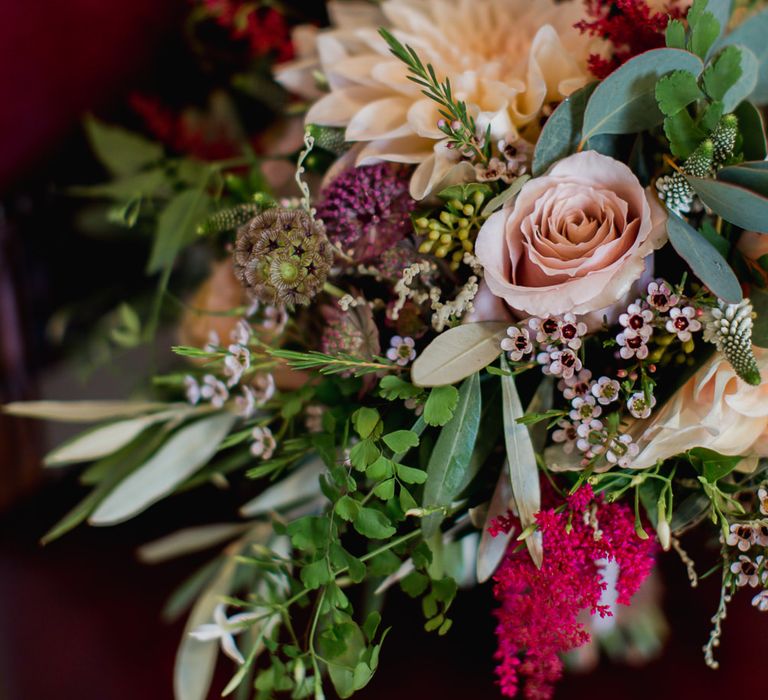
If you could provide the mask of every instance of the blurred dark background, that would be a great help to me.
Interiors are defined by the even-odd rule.
[[[184,0],[35,0],[0,0],[0,403],[22,399],[113,398],[125,394],[144,377],[145,353],[123,358],[120,368],[107,366],[84,379],[77,351],[55,341],[61,308],[76,309],[73,335],[83,334],[109,303],[111,289],[128,293],[139,285],[147,249],[129,236],[95,237],[83,220],[83,203],[64,194],[70,184],[98,181],[104,174],[90,154],[79,121],[88,110],[130,122],[125,97],[136,88],[193,94],[202,88],[186,60],[181,29],[187,6]],[[83,494],[73,473],[41,474],[40,457],[59,435],[34,422],[0,416],[0,700],[165,700],[171,698],[173,660],[182,626],[162,624],[159,613],[169,592],[206,560],[204,555],[152,567],[136,562],[135,547],[183,526],[229,519],[237,504],[233,494],[207,487],[156,506],[135,522],[105,530],[83,528],[42,549],[39,539]],[[665,581],[663,605],[672,630],[664,658],[641,668],[629,668],[604,662],[592,675],[567,675],[555,698],[704,698],[764,696],[763,662],[768,656],[768,618],[749,607],[749,594],[738,596],[726,621],[719,673],[705,668],[701,652],[719,593],[714,576],[692,591],[678,558],[667,554],[660,562]],[[399,595],[391,597],[388,613],[393,630],[385,645],[380,672],[360,699],[440,697],[446,700],[499,697],[493,681],[493,601],[489,585],[458,597],[453,631],[444,640],[422,632],[419,607]],[[702,571],[714,560],[704,541],[688,543]],[[212,698],[217,696],[231,671],[222,662]]]

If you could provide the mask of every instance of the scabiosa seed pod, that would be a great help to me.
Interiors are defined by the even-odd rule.
[[[410,215],[417,203],[409,196],[409,169],[388,162],[379,164],[348,169],[332,180],[322,193],[317,208],[317,215],[325,224],[329,239],[344,253],[357,262],[366,262],[377,258],[390,247],[405,239],[411,228]]]
[[[753,308],[749,299],[744,299],[736,304],[729,304],[718,298],[718,305],[709,311],[707,322],[704,329],[704,340],[713,343],[732,365],[738,376],[748,383],[755,386],[761,383],[760,371],[752,348]]]
[[[314,219],[304,210],[274,207],[253,218],[249,223],[238,230],[234,253],[235,273],[248,292],[265,303],[291,306],[308,304],[321,290],[326,280],[333,258],[332,250],[327,239],[322,222]]]

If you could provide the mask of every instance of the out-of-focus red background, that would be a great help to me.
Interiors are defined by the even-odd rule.
[[[171,697],[172,665],[181,627],[161,624],[158,614],[167,595],[205,559],[199,557],[155,567],[138,565],[132,553],[137,545],[181,526],[229,517],[235,507],[234,495],[207,489],[160,504],[135,523],[106,530],[81,529],[42,550],[36,541],[83,494],[73,479],[62,476],[40,479],[41,432],[32,423],[0,417],[0,626],[0,697],[4,700],[165,700]],[[184,0],[0,0],[0,308],[0,401],[35,397],[40,374],[51,364],[38,326],[56,300],[46,298],[75,287],[87,293],[88,271],[115,261],[89,259],[82,245],[72,257],[67,225],[57,230],[57,208],[46,218],[50,186],[70,168],[79,169],[83,146],[77,122],[85,111],[112,108],[133,86],[157,69],[165,42],[177,36]],[[726,621],[719,673],[704,667],[701,651],[717,601],[717,581],[709,580],[692,592],[678,559],[667,554],[660,565],[667,584],[663,603],[673,630],[665,657],[644,668],[627,668],[604,663],[594,675],[566,677],[555,698],[640,699],[764,697],[764,661],[768,656],[768,616],[751,609],[748,594],[738,596]],[[447,639],[424,634],[419,609],[398,594],[390,600],[389,615],[394,628],[385,645],[380,672],[360,699],[437,697],[450,700],[498,697],[493,681],[493,601],[488,585],[461,597],[455,607],[456,622]],[[51,248],[61,253],[61,265],[36,266],[36,255],[52,257]],[[712,559],[703,542],[691,545],[704,570]],[[232,670],[221,663],[218,689]]]

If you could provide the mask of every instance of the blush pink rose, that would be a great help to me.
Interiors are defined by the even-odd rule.
[[[627,297],[647,270],[646,258],[666,241],[666,213],[654,195],[644,189],[630,169],[622,163],[593,151],[576,153],[558,162],[544,176],[530,180],[523,187],[513,205],[493,214],[480,229],[476,244],[476,254],[484,269],[487,289],[502,300],[518,315],[547,316],[571,312],[584,316],[601,312]]]
[[[745,231],[739,238],[737,245],[737,249],[747,258],[754,261],[758,260],[763,256],[768,254],[768,235],[759,233],[752,231]]]

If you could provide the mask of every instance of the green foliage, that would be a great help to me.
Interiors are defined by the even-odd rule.
[[[482,401],[481,396],[479,374],[476,373],[464,381],[460,389],[455,412],[450,421],[446,423],[442,430],[429,459],[422,503],[425,509],[447,509],[455,497],[466,487],[473,476],[469,469],[479,427]],[[426,538],[437,532],[444,517],[444,511],[433,513],[424,518],[421,525]]]
[[[334,355],[327,354],[316,351],[303,352],[265,347],[265,351],[273,357],[286,360],[290,367],[300,370],[315,370],[325,375],[331,375],[343,373],[350,373],[356,377],[383,371],[401,371],[400,367],[382,358],[373,358],[378,361],[368,361],[341,353]]]
[[[414,432],[410,430],[398,430],[383,436],[384,443],[395,453],[406,452],[411,448],[419,445],[419,436]]]
[[[657,102],[662,113],[669,117],[673,116],[694,102],[704,97],[697,83],[696,76],[687,71],[677,70],[661,78],[656,85],[655,94]]]
[[[552,164],[576,151],[581,138],[582,124],[587,101],[598,83],[591,83],[576,91],[559,104],[547,120],[537,141],[534,152],[532,167],[532,172],[535,177],[544,173]]]
[[[708,96],[713,100],[722,100],[730,88],[734,86],[742,75],[742,53],[740,48],[736,46],[728,46],[707,66],[702,75],[702,84]]]
[[[742,456],[726,456],[706,448],[699,447],[688,451],[687,456],[692,464],[702,475],[708,482],[712,484],[730,474],[742,460]]]
[[[768,198],[760,193],[720,180],[697,178],[690,177],[689,182],[704,203],[727,221],[746,230],[752,230],[768,234]]]
[[[753,286],[750,297],[756,316],[753,327],[752,338],[753,343],[759,347],[768,348],[768,293],[765,289]]]
[[[153,165],[163,157],[163,148],[158,144],[148,140],[141,136],[120,127],[108,125],[89,115],[84,122],[87,137],[96,156],[114,176],[127,176],[132,175],[148,166]]]
[[[763,105],[768,103],[768,42],[766,38],[768,34],[768,9],[764,9],[743,22],[719,42],[718,48],[735,45],[743,47],[751,51],[755,56],[758,72],[757,81],[751,96],[757,105]]]
[[[485,163],[490,159],[490,139],[485,137],[483,146],[477,139],[475,122],[473,117],[468,111],[465,103],[454,98],[450,81],[446,78],[442,83],[438,78],[431,64],[425,66],[414,49],[399,42],[390,32],[383,28],[378,31],[389,46],[392,53],[407,66],[410,73],[408,79],[420,86],[424,95],[436,102],[439,107],[439,111],[445,122],[437,126],[448,137],[451,144],[460,152],[470,152],[477,161]],[[459,122],[459,128],[454,128],[454,122]]]
[[[671,19],[668,23],[665,32],[666,45],[668,48],[681,49],[686,49],[686,29],[685,25],[681,20],[675,19]]]
[[[667,229],[670,242],[676,251],[689,265],[695,274],[719,297],[734,303],[741,299],[741,288],[737,278],[726,261],[714,246],[702,235],[681,218],[670,211],[667,223]]]
[[[585,112],[581,140],[582,144],[597,134],[613,134],[636,133],[650,129],[663,121],[663,115],[657,105],[655,95],[657,84],[662,77],[675,71],[686,71],[698,76],[702,68],[701,60],[693,54],[676,49],[663,48],[645,52],[627,61],[597,86],[588,101]]]
[[[442,426],[450,421],[459,400],[459,392],[454,386],[446,385],[432,388],[425,404],[424,409],[424,420],[428,425],[435,426]]]
[[[389,519],[384,513],[379,510],[369,507],[361,507],[353,521],[355,529],[362,535],[370,539],[386,539],[394,535],[396,531]]]
[[[394,375],[388,375],[381,378],[379,385],[379,394],[384,398],[391,401],[398,399],[411,399],[421,397],[424,391],[421,387],[417,387],[398,376]]]

